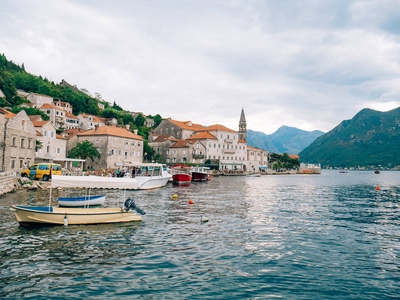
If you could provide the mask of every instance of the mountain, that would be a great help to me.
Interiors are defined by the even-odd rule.
[[[247,130],[247,141],[248,145],[254,147],[267,150],[274,153],[280,153],[297,154],[306,147],[313,142],[316,138],[320,136],[325,133],[316,130],[311,132],[302,130],[292,127],[285,126],[281,126],[277,131],[272,134],[268,135],[264,133],[256,131]]]
[[[312,144],[299,153],[301,161],[312,163],[320,163],[325,167],[368,167],[373,168],[378,166],[392,168],[400,164],[400,107],[387,112],[382,112],[369,109],[363,109],[350,120],[342,121],[339,125],[329,132],[316,139]]]

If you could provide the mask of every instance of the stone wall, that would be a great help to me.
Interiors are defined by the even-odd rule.
[[[3,173],[0,173],[0,196],[13,191],[17,189],[18,187],[18,183],[16,177],[16,173],[14,172],[7,172]]]

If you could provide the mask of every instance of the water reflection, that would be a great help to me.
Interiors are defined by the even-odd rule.
[[[400,174],[381,172],[379,176],[363,172],[350,172],[348,176],[333,171],[317,176],[263,176],[259,178],[233,177],[214,178],[206,184],[200,183],[185,187],[168,186],[164,188],[147,191],[129,191],[126,195],[147,211],[142,223],[38,228],[34,229],[20,228],[8,208],[13,204],[48,205],[48,191],[18,192],[1,198],[0,215],[0,264],[2,268],[0,284],[0,297],[18,298],[27,297],[40,298],[63,297],[86,298],[90,297],[118,299],[124,297],[161,298],[238,298],[263,298],[352,299],[396,297],[400,287],[397,279],[400,252],[399,217],[400,190],[398,185]],[[122,195],[117,191],[99,191],[106,194],[106,206],[120,205]],[[54,196],[68,196],[69,191],[60,190]],[[200,222],[202,214],[210,220],[206,223]],[[378,193],[374,188],[379,184],[381,189]],[[171,198],[176,194],[178,199]]]

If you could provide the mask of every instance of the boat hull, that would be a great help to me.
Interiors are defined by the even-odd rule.
[[[70,207],[85,206],[90,205],[88,206],[99,205],[103,205],[105,201],[105,195],[100,195],[102,196],[73,197],[69,198],[59,198],[57,199],[59,204],[59,206]]]
[[[125,211],[120,208],[75,208],[45,207],[29,207],[12,205],[17,221],[22,225],[64,225],[64,220],[66,216],[69,225],[84,225],[95,224],[118,223],[126,222],[141,221],[142,217],[134,213]]]
[[[187,174],[184,174],[180,173],[178,174],[174,174],[173,177],[173,182],[174,184],[183,185],[189,185],[191,183],[192,179],[191,175]]]
[[[154,176],[150,177],[146,177],[144,176],[140,177],[136,177],[138,184],[138,188],[136,188],[140,190],[153,189],[158,188],[166,186],[166,185],[171,178],[172,177],[170,174],[169,176],[157,177]]]
[[[192,172],[192,181],[197,182],[207,181],[209,178],[208,174],[207,173],[197,172]]]

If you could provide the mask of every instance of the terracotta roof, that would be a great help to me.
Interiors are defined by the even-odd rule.
[[[41,127],[50,121],[32,121],[32,123],[34,126],[35,127]]]
[[[41,133],[38,131],[36,131],[36,135],[39,136],[43,136],[42,133]]]
[[[42,109],[49,109],[47,108],[55,109],[63,111],[64,110],[52,104],[44,103],[46,104],[44,104],[39,108]]]
[[[173,137],[171,136],[161,135],[157,137],[153,142],[161,142],[169,139]]]
[[[145,140],[142,136],[135,134],[125,128],[118,127],[114,126],[104,126],[106,125],[98,127],[97,131],[96,133],[96,128],[85,132],[83,133],[79,133],[78,136],[99,135],[106,135],[122,137],[134,139]]]
[[[78,119],[78,117],[77,117],[71,113],[66,111],[65,114],[67,118],[72,119]]]
[[[97,116],[84,113],[82,113],[79,115],[83,117],[84,118],[88,118],[86,117],[92,116],[93,118],[93,122],[102,123],[106,123],[104,122],[100,119],[105,119]]]
[[[56,134],[56,138],[63,139],[67,139],[67,138],[62,136],[58,134]]]
[[[216,125],[209,126],[204,129],[208,131],[219,130],[224,131],[237,132],[237,131],[230,129],[224,126],[219,124],[214,124]]]
[[[217,138],[213,135],[206,131],[204,132],[200,132],[202,133],[197,134],[194,136],[187,138],[187,140],[194,140],[211,139],[216,139],[217,141]]]
[[[189,141],[185,140],[178,140],[176,143],[169,147],[172,148],[188,148],[190,143]]]
[[[76,135],[76,134],[86,132],[82,129],[78,128],[72,128],[74,129],[69,129],[64,131],[64,132],[67,136],[65,137],[68,139]]]
[[[205,130],[205,128],[204,126],[199,124],[195,124],[189,121],[183,121],[185,122],[173,120],[169,120],[169,121],[183,129],[196,131],[200,131]]]
[[[238,138],[238,142],[241,143],[248,143],[246,141],[239,139]]]
[[[42,120],[42,116],[40,115],[30,115],[28,116],[31,121],[34,122],[32,121],[37,121]]]
[[[14,117],[16,114],[13,113],[5,109],[0,107],[0,110],[6,114],[6,119],[10,119]]]
[[[249,146],[246,147],[249,149],[261,151],[266,151],[264,150],[257,148]]]
[[[299,159],[299,155],[289,155],[290,158],[295,159]]]

